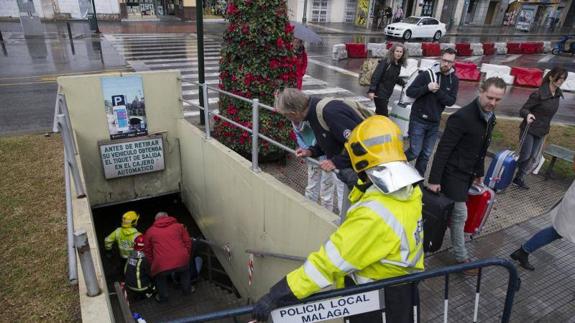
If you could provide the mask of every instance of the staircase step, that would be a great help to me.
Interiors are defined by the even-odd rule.
[[[245,299],[238,298],[232,293],[219,287],[213,283],[208,281],[199,281],[195,286],[196,290],[191,296],[183,296],[181,291],[171,286],[169,290],[169,298],[168,302],[160,304],[156,302],[153,298],[139,301],[133,301],[130,305],[132,312],[139,312],[147,322],[156,322],[181,318],[201,314],[244,306],[247,303]],[[232,318],[226,320],[212,321],[215,322],[234,322]],[[247,315],[245,319],[250,318]]]

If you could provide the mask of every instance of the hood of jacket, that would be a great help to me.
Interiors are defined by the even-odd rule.
[[[430,67],[430,68],[433,72],[437,74],[437,73],[441,73],[440,64],[441,63],[435,63],[435,64]],[[446,77],[453,73],[455,73],[455,68],[453,65],[448,72],[448,73],[443,75],[446,76]]]
[[[155,221],[153,225],[154,227],[163,228],[167,227],[173,224],[177,223],[177,221],[174,217],[168,216],[166,217],[162,217],[156,220]]]

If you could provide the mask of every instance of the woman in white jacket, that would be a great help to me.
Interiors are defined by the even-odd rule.
[[[563,238],[575,243],[575,213],[572,211],[575,210],[575,180],[571,185],[558,205],[553,208],[550,212],[552,221],[552,225],[539,231],[534,235],[517,250],[509,256],[519,262],[521,267],[532,271],[535,269],[529,262],[528,258],[529,254],[542,247],[558,239]],[[573,163],[573,168],[575,172],[575,157]]]

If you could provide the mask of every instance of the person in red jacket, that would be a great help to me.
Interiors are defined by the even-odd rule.
[[[189,266],[192,243],[189,234],[184,226],[165,212],[157,212],[154,223],[146,232],[144,236],[144,252],[146,257],[151,265],[151,275],[155,280],[158,291],[155,299],[159,302],[166,302],[168,298],[167,279],[173,272],[179,274],[182,288],[184,295],[189,295],[191,291]]]
[[[294,46],[294,51],[296,55],[296,67],[297,85],[297,89],[302,90],[303,78],[307,69],[308,60],[307,55],[304,44],[302,40],[295,37],[293,42]]]

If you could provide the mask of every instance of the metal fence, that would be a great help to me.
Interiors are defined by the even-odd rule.
[[[190,101],[183,101],[193,106],[204,111],[205,135],[206,139],[211,139],[210,115],[217,115],[217,117],[251,134],[252,140],[252,144],[251,159],[252,165],[251,169],[255,172],[260,172],[258,153],[259,140],[262,139],[279,148],[287,152],[295,155],[295,150],[267,136],[260,133],[259,128],[259,116],[261,108],[274,112],[275,112],[274,108],[260,102],[257,98],[253,99],[249,99],[217,88],[211,87],[206,83],[192,83],[202,88],[203,98],[203,106],[194,103]],[[210,112],[208,91],[214,91],[244,102],[250,103],[252,107],[252,128],[249,128],[220,114]],[[319,166],[319,162],[315,159],[311,158],[307,158],[307,160]]]
[[[501,318],[501,323],[506,323],[510,321],[515,293],[519,290],[520,282],[516,267],[507,260],[499,258],[491,258],[468,263],[449,266],[418,273],[383,280],[361,285],[318,293],[303,300],[297,304],[311,304],[323,301],[341,298],[347,296],[360,296],[367,292],[376,291],[381,290],[386,287],[399,284],[411,284],[415,286],[420,282],[429,279],[439,277],[444,277],[444,297],[443,322],[449,322],[449,281],[450,275],[472,269],[480,269],[476,281],[476,290],[474,303],[473,322],[478,322],[479,307],[483,269],[487,267],[500,267],[506,269],[508,273],[508,283]],[[249,305],[238,308],[221,311],[190,317],[187,317],[167,322],[173,323],[194,322],[205,322],[244,315],[248,315],[253,311],[254,305]],[[420,318],[417,313],[420,307],[419,298],[414,296],[413,306],[414,308],[414,322],[419,322]]]

